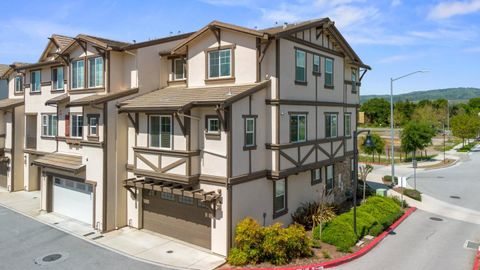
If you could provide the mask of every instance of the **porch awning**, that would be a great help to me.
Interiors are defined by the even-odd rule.
[[[97,94],[93,95],[86,96],[69,102],[66,107],[84,106],[93,105],[98,105],[104,103],[130,95],[137,93],[139,90],[139,88],[131,88],[133,89],[123,90],[118,92],[106,94],[98,95]]]
[[[41,167],[46,167],[51,168],[68,171],[70,172],[77,173],[81,170],[85,168],[86,165],[82,163],[82,157],[74,155],[59,153],[50,153],[33,161],[32,164]]]
[[[45,105],[56,105],[63,102],[68,102],[70,99],[69,95],[66,93],[62,94],[50,99],[45,102]]]
[[[17,106],[20,106],[24,104],[24,100],[23,98],[21,99],[6,99],[0,100],[0,110],[7,110]]]

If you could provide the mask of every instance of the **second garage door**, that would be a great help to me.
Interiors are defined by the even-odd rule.
[[[70,217],[88,224],[92,224],[93,220],[93,189],[92,185],[81,182],[55,177],[53,184],[53,208],[52,210],[57,213]]]
[[[193,198],[174,195],[170,193],[156,192],[151,192],[144,189],[143,198],[143,228],[149,230],[165,235],[209,249],[211,248],[211,220],[208,216],[208,210],[201,202]]]
[[[8,188],[7,187],[7,170],[8,172],[7,164],[4,162],[0,162],[0,187]]]

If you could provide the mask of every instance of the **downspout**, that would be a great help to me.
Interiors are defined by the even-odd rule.
[[[10,171],[11,169],[11,184],[9,192],[11,192],[15,190],[15,180],[14,175],[15,169],[14,171],[15,151],[15,137],[17,136],[12,136],[11,155],[11,166]],[[12,110],[12,135],[14,134],[15,128],[15,106]]]
[[[107,188],[108,188],[107,179],[108,174],[107,173],[107,167],[108,163],[107,158],[107,148],[108,150],[107,144],[108,140],[107,139],[108,117],[107,116],[108,108],[108,104],[104,102],[103,109],[103,120],[104,122],[103,129],[103,174],[102,199],[102,232],[106,232],[107,208],[107,195],[108,197]]]

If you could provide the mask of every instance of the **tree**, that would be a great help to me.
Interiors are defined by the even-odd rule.
[[[363,200],[361,201],[365,201],[366,191],[366,182],[368,174],[370,174],[373,170],[373,166],[369,164],[365,164],[367,165],[360,166],[359,169],[360,175],[363,182]]]
[[[436,108],[436,106],[429,104],[425,104],[427,105],[417,107],[413,113],[411,119],[417,122],[420,122],[427,123],[431,126],[434,126],[438,128],[441,128],[442,126],[446,121],[447,114],[446,107],[442,108]]]
[[[465,146],[465,139],[477,137],[480,127],[480,120],[478,116],[473,114],[460,114],[453,117],[451,121],[451,128],[454,136],[461,138],[463,141],[463,146]]]
[[[471,98],[468,103],[468,105],[472,108],[476,108],[476,109],[480,108],[480,97],[475,97],[477,98]]]
[[[416,152],[418,150],[422,150],[432,143],[432,139],[435,135],[435,131],[429,123],[414,121],[410,121],[404,128],[401,134],[401,147],[403,151],[407,153],[409,152],[413,152],[413,158],[415,158]]]
[[[399,101],[394,104],[394,122],[396,126],[401,126],[405,125],[408,121],[410,121],[416,107],[416,104],[408,100],[404,101]]]
[[[370,123],[378,125],[385,125],[389,124],[390,107],[390,103],[384,99],[380,98],[373,98],[364,103],[361,107],[361,112],[362,110]]]
[[[380,154],[384,153],[385,145],[385,141],[377,134],[371,134],[371,139],[373,143],[373,147],[369,147],[365,145],[365,139],[367,138],[364,138],[361,144],[361,148],[363,152],[369,155],[372,155],[372,161],[376,161],[374,159],[375,154],[379,154],[377,155],[380,156]]]

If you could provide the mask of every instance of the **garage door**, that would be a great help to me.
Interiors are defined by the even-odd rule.
[[[78,220],[90,224],[93,222],[93,189],[92,185],[84,183],[61,178],[54,177],[52,203],[53,208],[52,211]]]
[[[165,235],[209,249],[211,246],[211,220],[208,216],[208,210],[201,202],[193,198],[174,195],[170,193],[156,192],[152,192],[148,190],[144,190],[143,197],[143,228],[149,230]]]
[[[0,187],[8,188],[7,187],[7,164],[4,162],[0,162]]]

